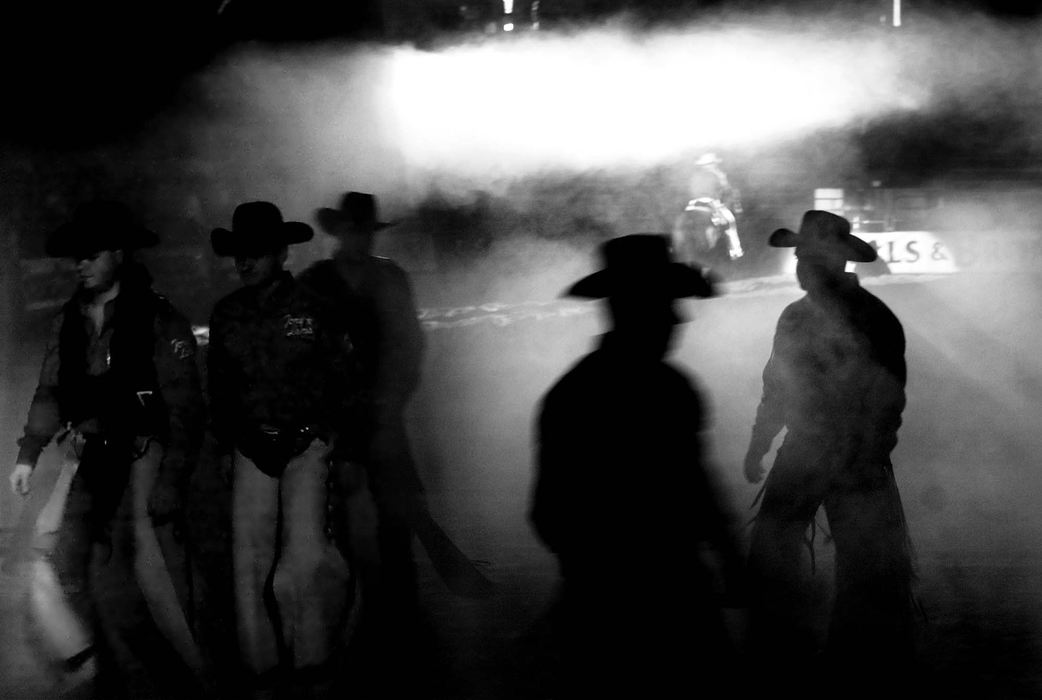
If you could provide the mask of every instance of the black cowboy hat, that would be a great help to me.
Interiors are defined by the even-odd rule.
[[[214,229],[211,234],[211,243],[215,254],[219,256],[254,255],[263,255],[277,250],[281,247],[305,242],[313,238],[313,230],[308,224],[294,221],[284,221],[281,213],[277,206],[267,201],[254,201],[238,205],[233,214],[231,230],[220,228]]]
[[[817,210],[810,210],[804,213],[798,232],[783,228],[773,232],[767,241],[771,247],[795,247],[797,256],[818,254],[834,258],[840,255],[846,260],[856,262],[873,262],[877,257],[877,251],[866,242],[850,233],[851,225],[847,219],[829,212]]]
[[[694,267],[672,260],[667,238],[664,234],[643,233],[628,235],[612,239],[602,245],[601,253],[606,267],[577,281],[566,291],[564,295],[591,299],[624,296],[664,296],[672,299],[690,297],[711,297],[715,294],[711,280]]]
[[[158,235],[138,223],[129,208],[120,202],[105,200],[98,200],[81,205],[75,211],[72,220],[59,227],[50,234],[45,245],[47,256],[81,259],[103,250],[131,250],[155,246],[159,241]]]
[[[327,232],[333,232],[338,224],[345,222],[350,222],[360,229],[376,231],[395,225],[395,223],[379,221],[376,198],[371,194],[351,191],[343,195],[341,199],[339,208],[324,207],[317,210],[315,216],[321,228]]]

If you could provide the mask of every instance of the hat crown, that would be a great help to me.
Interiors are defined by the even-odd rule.
[[[217,228],[211,232],[211,243],[215,253],[221,256],[245,254],[266,254],[277,250],[281,247],[305,242],[311,239],[313,232],[310,226],[301,222],[284,221],[281,211],[275,204],[265,201],[254,201],[239,204],[233,212],[231,229]]]
[[[795,247],[797,257],[814,256],[858,262],[870,262],[878,258],[874,247],[851,233],[851,224],[847,219],[827,211],[817,210],[809,210],[804,213],[798,233],[786,228],[778,229],[769,236],[768,243],[773,247]]]
[[[75,211],[73,217],[74,222],[85,227],[96,228],[131,228],[134,224],[134,217],[129,208],[120,202],[109,200],[100,200],[81,204]]]
[[[79,205],[75,211],[70,221],[64,224],[50,234],[44,247],[49,256],[79,258],[101,250],[127,250],[154,246],[158,241],[158,236],[138,223],[130,208],[121,202],[110,200],[96,200]]]
[[[375,196],[369,193],[355,192],[348,192],[341,198],[340,210],[351,223],[360,224],[375,223],[377,219],[377,210]]]
[[[695,268],[673,260],[666,234],[638,233],[612,239],[602,244],[600,251],[605,267],[580,280],[571,286],[567,293],[572,296],[591,298],[625,298],[652,302],[659,299],[672,299],[695,296],[700,297],[713,296],[712,282]]]
[[[644,233],[624,236],[609,240],[603,245],[602,254],[606,269],[614,273],[628,277],[652,275],[670,264],[671,258],[668,244],[664,236],[657,234]]]
[[[816,210],[810,210],[805,213],[800,225],[799,234],[807,244],[826,244],[840,241],[850,233],[851,227],[850,222],[844,218],[826,211]]]
[[[283,224],[283,217],[278,207],[271,202],[263,201],[255,201],[241,204],[237,206],[233,214],[232,223],[232,230],[237,233],[246,233],[256,231],[264,231],[276,229]]]

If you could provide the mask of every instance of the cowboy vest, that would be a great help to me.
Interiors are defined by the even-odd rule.
[[[60,335],[57,398],[62,422],[77,425],[90,420],[96,420],[101,433],[111,438],[132,438],[139,435],[166,437],[167,427],[166,408],[161,396],[154,360],[155,337],[154,326],[162,298],[150,290],[124,289],[114,302],[111,334],[107,351],[107,369],[99,374],[90,373],[87,360],[89,340],[86,323],[78,299],[71,300],[64,307]]]

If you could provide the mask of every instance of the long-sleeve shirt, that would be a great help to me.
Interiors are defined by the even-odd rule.
[[[376,404],[377,410],[384,408],[391,412],[400,412],[419,384],[425,344],[412,289],[407,273],[394,262],[386,258],[372,256],[352,266],[343,275],[335,261],[327,260],[316,263],[300,274],[299,281],[330,301],[335,306],[338,317],[348,330],[355,348],[356,357],[369,399]]]
[[[73,297],[53,320],[38,381],[19,446],[18,462],[34,466],[45,447],[66,424],[83,432],[105,435],[157,437],[165,446],[161,478],[177,481],[186,477],[197,458],[203,426],[204,412],[196,355],[196,342],[189,323],[168,301],[141,282],[143,272],[122,282],[120,294],[105,304],[100,329],[88,314],[88,302],[80,293]],[[121,357],[120,348],[146,353],[147,357]],[[121,339],[135,335],[144,339],[140,346]],[[73,358],[79,370],[75,372],[63,364],[63,356],[67,366]]]
[[[763,392],[753,429],[750,451],[762,456],[783,427],[788,429],[786,440],[814,440],[824,452],[838,456],[841,469],[854,469],[857,465],[887,463],[897,440],[905,398],[906,367],[904,358],[905,338],[900,322],[881,300],[861,288],[855,276],[849,274],[837,292],[821,298],[806,296],[785,308],[778,322],[771,356],[763,372]]]
[[[631,355],[623,338],[609,332],[599,348],[585,357],[553,386],[540,404],[537,428],[537,472],[529,517],[540,539],[560,557],[564,575],[601,576],[616,562],[626,562],[625,571],[610,574],[614,578],[639,577],[646,561],[667,580],[672,567],[688,567],[687,559],[676,555],[704,542],[729,555],[733,549],[728,515],[710,475],[703,444],[707,410],[701,393],[686,375],[666,362]]]
[[[240,430],[268,426],[282,429],[317,428],[331,433],[343,429],[341,417],[353,391],[348,363],[350,352],[349,339],[333,322],[326,302],[302,286],[287,271],[268,284],[260,287],[243,287],[220,300],[212,312],[208,350],[208,379],[213,430],[217,439],[226,449],[235,443]]]

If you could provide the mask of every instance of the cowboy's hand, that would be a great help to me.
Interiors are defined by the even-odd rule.
[[[15,466],[10,476],[10,482],[13,493],[20,496],[27,496],[31,489],[30,479],[33,468],[30,465],[20,463]]]
[[[762,455],[754,451],[748,451],[745,457],[744,464],[744,476],[749,483],[759,483],[763,478],[765,474],[765,470],[762,463]]]
[[[150,517],[158,524],[166,523],[182,511],[182,502],[181,489],[176,485],[160,479],[155,484],[149,497],[148,510]]]

